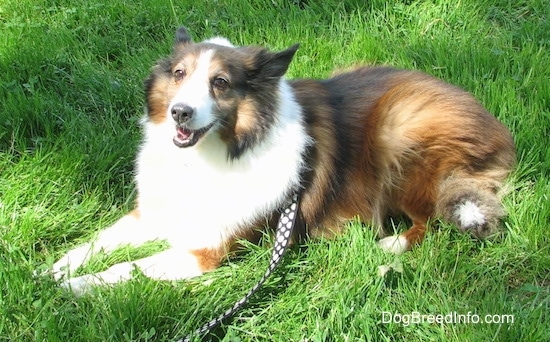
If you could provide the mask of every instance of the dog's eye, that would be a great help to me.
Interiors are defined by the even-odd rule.
[[[176,82],[178,82],[182,80],[186,75],[185,71],[181,69],[178,69],[174,71],[174,78]]]
[[[229,83],[225,78],[221,77],[216,77],[212,82],[213,87],[217,88],[219,90],[225,90],[229,87]]]

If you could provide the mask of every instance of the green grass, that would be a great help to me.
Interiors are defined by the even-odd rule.
[[[95,231],[115,221],[133,206],[134,188],[132,181],[133,160],[140,135],[138,122],[143,112],[142,84],[155,60],[170,52],[175,29],[184,23],[198,39],[222,34],[237,44],[257,44],[280,50],[298,41],[302,44],[289,71],[289,77],[326,77],[334,68],[345,68],[358,63],[388,64],[425,71],[467,89],[512,130],[518,148],[519,164],[510,181],[511,191],[504,201],[509,213],[506,236],[499,241],[476,241],[447,225],[430,235],[422,246],[400,257],[383,254],[375,245],[375,235],[356,224],[334,241],[308,241],[306,248],[292,250],[281,268],[248,307],[215,333],[227,341],[550,341],[550,253],[548,231],[550,224],[550,3],[546,0],[480,1],[260,1],[224,0],[212,1],[116,0],[106,1],[0,0],[0,341],[169,341],[197,328],[239,299],[262,276],[270,255],[269,237],[261,246],[249,245],[246,252],[214,272],[192,280],[173,283],[152,281],[139,276],[134,281],[78,298],[60,289],[45,271],[67,250],[92,236]],[[514,324],[383,324],[383,311],[405,314],[513,314]],[[403,265],[403,272],[396,270],[378,277],[377,266],[392,263]],[[125,251],[96,263],[113,262],[141,252]]]

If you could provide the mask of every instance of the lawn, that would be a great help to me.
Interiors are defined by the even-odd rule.
[[[273,1],[214,0],[210,1],[122,0],[0,0],[0,341],[169,341],[182,337],[232,305],[262,276],[270,257],[271,239],[268,235],[260,245],[247,245],[246,251],[210,274],[184,282],[155,282],[138,275],[131,282],[78,297],[59,288],[47,270],[64,253],[131,210],[134,197],[133,162],[140,137],[139,121],[143,114],[143,81],[155,61],[170,52],[176,27],[186,25],[198,40],[222,34],[237,45],[256,44],[279,50],[299,41],[301,45],[287,76],[325,78],[334,69],[342,69],[359,63],[386,64],[421,70],[469,90],[514,133],[519,163],[509,182],[510,191],[504,200],[508,213],[505,236],[495,241],[477,241],[445,224],[428,236],[423,245],[399,257],[385,254],[376,247],[376,234],[358,224],[351,223],[345,234],[333,240],[312,240],[290,251],[283,264],[251,303],[210,337],[231,341],[550,341],[550,93],[550,4],[547,0],[387,1]],[[87,266],[89,271],[163,247],[154,243],[141,250],[122,249]],[[462,323],[428,321],[436,316],[461,315]],[[384,276],[377,275],[378,266],[392,264],[395,268]],[[422,315],[422,322],[409,322],[417,313]],[[489,317],[502,323],[476,322],[476,317],[485,322]],[[405,229],[405,222],[395,222],[396,229]]]

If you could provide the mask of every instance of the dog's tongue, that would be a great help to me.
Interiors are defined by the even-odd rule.
[[[191,139],[193,134],[193,131],[188,129],[182,128],[177,128],[176,135],[176,139],[182,142],[183,142],[187,141]]]

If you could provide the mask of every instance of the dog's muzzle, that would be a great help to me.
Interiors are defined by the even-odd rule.
[[[189,128],[188,124],[195,114],[195,109],[183,103],[177,103],[172,106],[170,111],[173,119],[176,123],[176,133],[173,139],[174,144],[178,147],[182,148],[186,147],[190,147],[196,144],[202,136],[203,136],[215,125],[215,121],[204,127],[199,129],[193,129]]]

